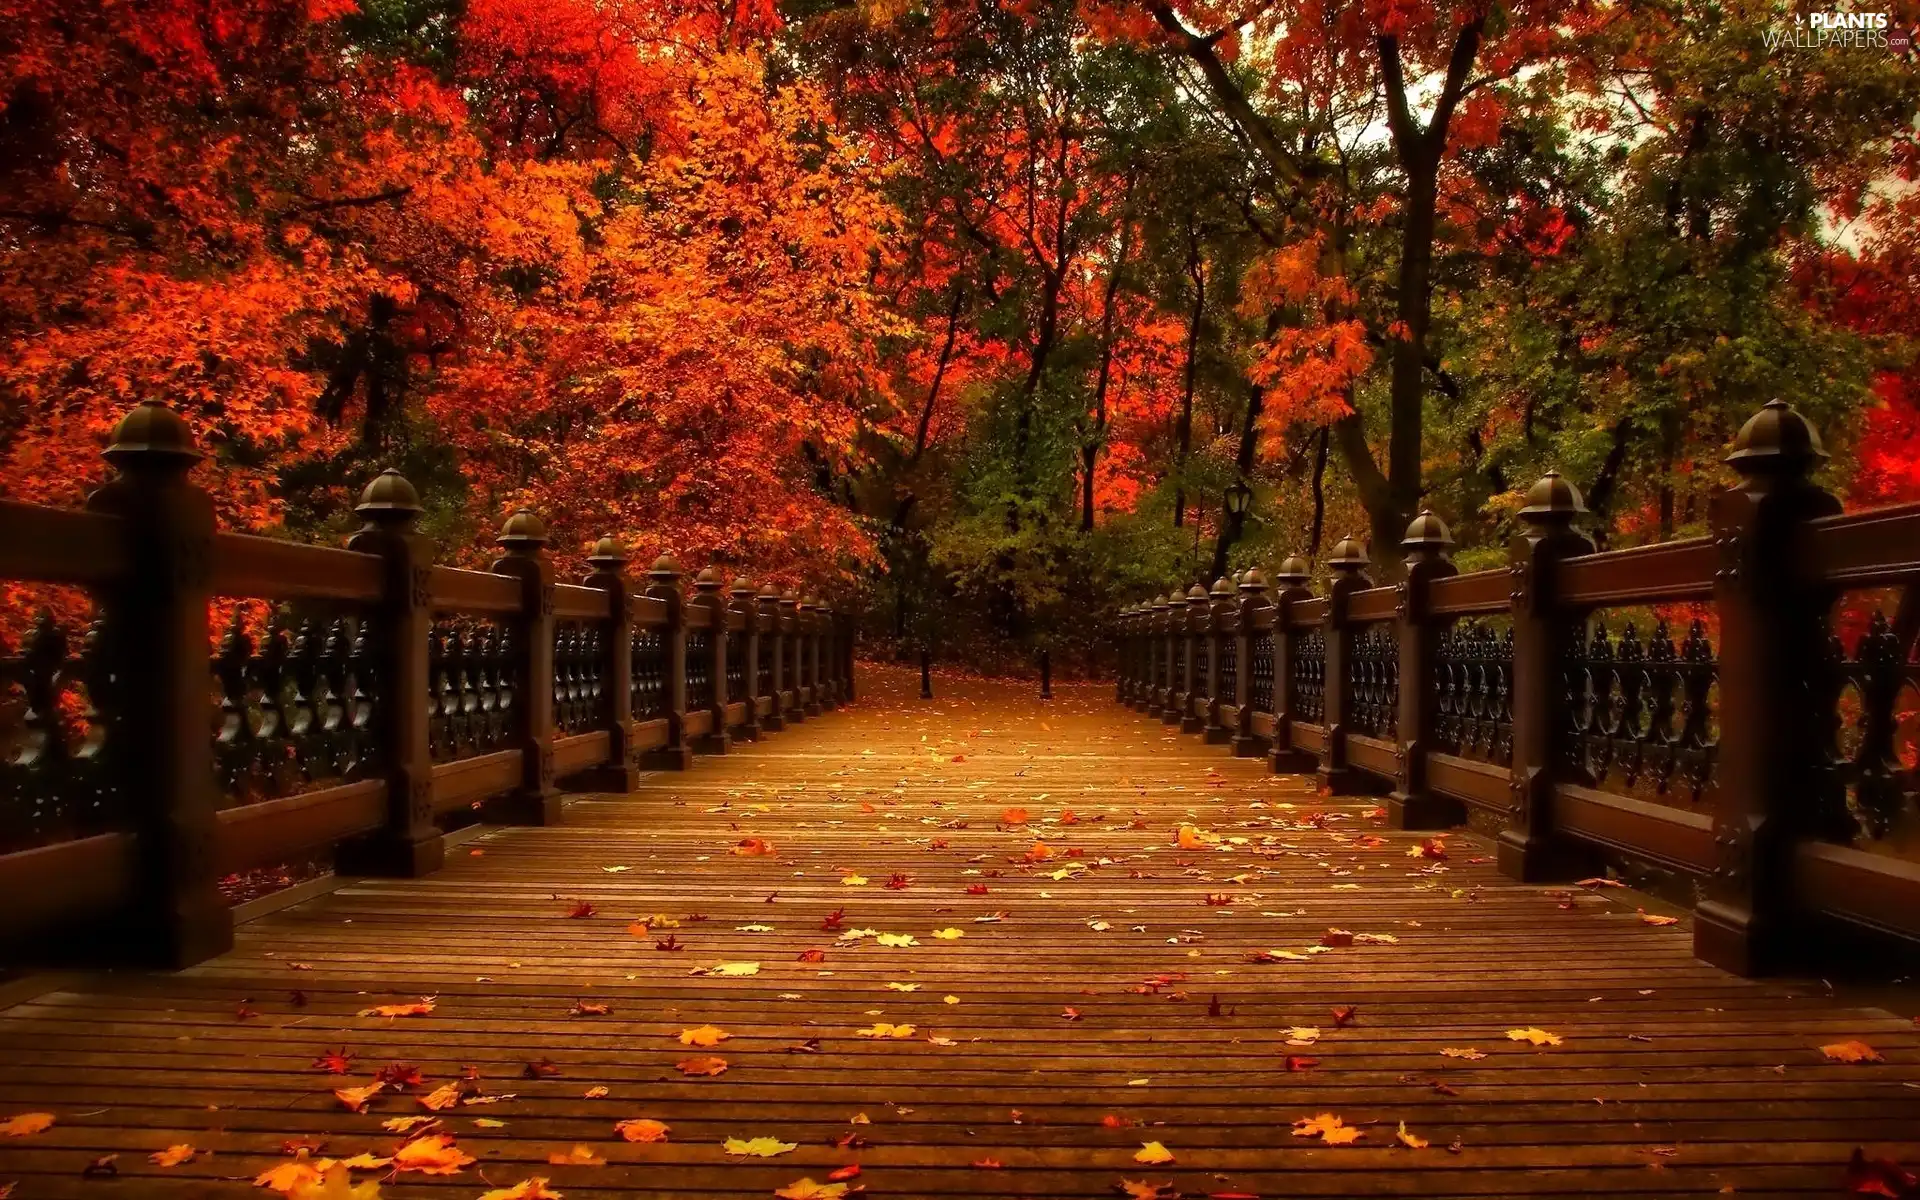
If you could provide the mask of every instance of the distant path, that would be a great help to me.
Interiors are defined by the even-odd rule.
[[[0,1185],[18,1180],[14,1198],[268,1196],[251,1178],[281,1162],[287,1139],[324,1140],[324,1155],[391,1154],[400,1139],[380,1122],[427,1111],[417,1099],[474,1068],[473,1092],[515,1097],[437,1114],[473,1163],[454,1175],[399,1174],[382,1196],[468,1198],[540,1175],[570,1200],[624,1196],[759,1196],[855,1162],[872,1197],[1111,1196],[1124,1179],[1202,1196],[1840,1195],[1852,1148],[1920,1163],[1920,1038],[1910,1023],[1734,978],[1692,961],[1684,926],[1651,927],[1613,893],[1517,886],[1496,876],[1480,840],[1447,836],[1443,859],[1408,856],[1420,836],[1382,831],[1369,803],[1319,801],[1300,777],[1278,777],[1113,704],[1110,687],[1062,686],[1049,706],[1015,685],[937,681],[940,698],[922,703],[907,672],[864,669],[858,704],[621,795],[576,797],[561,828],[497,830],[450,852],[448,869],[422,881],[365,881],[242,926],[234,953],[179,975],[134,975],[49,994],[0,1014],[0,1113],[53,1112],[52,1129],[0,1142]],[[429,1081],[350,1113],[329,1093],[400,1060]],[[1361,1132],[1351,1146],[1295,1135],[1295,1122],[1324,1113]],[[1828,1063],[1818,1046],[1867,1041],[1887,1064]],[[725,1155],[727,1137],[796,1143],[771,1159]],[[432,995],[431,1014],[382,1020],[357,1011]],[[669,1141],[624,1142],[615,1121],[664,1121]],[[176,1142],[215,1153],[163,1169],[146,1155]],[[710,1049],[680,1044],[681,1031],[712,1025],[731,1036]],[[343,1046],[355,1056],[345,1077],[309,1065]],[[115,1180],[82,1179],[88,1161],[117,1152]],[[687,1077],[674,1064],[722,1057],[724,1074]],[[754,975],[691,976],[727,963],[758,963]],[[1509,1040],[1521,1028],[1559,1035],[1557,1047]],[[1174,1162],[1136,1163],[1145,1142],[1163,1143]],[[605,1165],[549,1165],[577,1145]],[[1397,1144],[1401,1121],[1424,1149]]]

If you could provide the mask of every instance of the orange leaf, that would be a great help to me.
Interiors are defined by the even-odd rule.
[[[1882,1055],[1869,1045],[1856,1039],[1820,1046],[1821,1053],[1832,1061],[1857,1064],[1880,1063],[1885,1061]]]
[[[714,1055],[683,1060],[675,1064],[678,1071],[689,1076],[716,1076],[728,1070],[727,1061]]]
[[[640,1118],[625,1120],[616,1123],[615,1130],[625,1141],[637,1143],[649,1143],[669,1141],[670,1127],[666,1124],[657,1120]]]

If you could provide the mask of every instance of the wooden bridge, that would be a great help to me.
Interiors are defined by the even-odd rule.
[[[1722,970],[1788,967],[1792,940],[1871,931],[1894,962],[1915,872],[1902,851],[1913,766],[1897,752],[1912,679],[1915,510],[1833,515],[1777,455],[1718,511],[1713,542],[1600,555],[1571,535],[1579,498],[1545,482],[1510,571],[1453,574],[1436,521],[1409,530],[1407,585],[1373,588],[1359,546],[1341,547],[1328,595],[1313,597],[1290,564],[1123,614],[1119,687],[938,680],[930,700],[904,670],[854,663],[849,624],[824,605],[702,575],[689,599],[670,560],[630,586],[618,544],[602,543],[585,586],[556,583],[537,518],[515,516],[488,573],[434,564],[406,481],[385,475],[362,498],[367,528],[343,551],[219,533],[189,477],[191,437],[163,408],[142,407],[115,435],[117,480],[83,513],[0,505],[0,578],[85,588],[84,625],[48,615],[4,661],[11,686],[0,867],[11,977],[0,985],[0,1195],[415,1197],[818,1196],[1647,1196],[1911,1195],[1920,1147],[1920,1044],[1910,993]],[[1733,666],[1763,636],[1800,691]],[[1807,448],[1773,409],[1742,447]],[[263,870],[293,882],[268,896],[237,894]],[[1678,640],[1650,625],[1693,612],[1702,625]],[[1848,598],[1884,588],[1845,639]],[[233,609],[209,660],[209,606]]]

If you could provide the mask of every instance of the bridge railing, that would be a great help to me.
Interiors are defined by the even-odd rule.
[[[368,485],[356,510],[365,522],[344,549],[300,544],[217,530],[211,501],[188,477],[200,455],[188,426],[167,407],[144,404],[121,421],[106,454],[116,474],[79,512],[0,501],[0,582],[37,585],[55,599],[0,645],[0,926],[0,963],[51,956],[173,965],[200,961],[231,945],[232,921],[221,878],[329,854],[343,873],[414,875],[440,866],[446,829],[478,819],[529,825],[558,821],[560,782],[596,790],[631,791],[642,769],[674,768],[852,699],[851,621],[817,602],[702,571],[688,599],[675,561],[662,556],[637,584],[616,539],[600,539],[581,585],[557,581],[540,518],[524,509],[506,521],[490,571],[436,564],[413,486],[391,470]]]
[[[1406,531],[1404,579],[1375,587],[1365,547],[1348,538],[1333,549],[1325,594],[1308,590],[1309,564],[1289,557],[1271,581],[1258,570],[1130,607],[1119,615],[1121,701],[1289,772],[1315,772],[1329,793],[1378,793],[1394,826],[1435,830],[1464,822],[1495,836],[1500,870],[1530,882],[1579,878],[1608,858],[1641,864],[1674,880],[1696,899],[1695,950],[1705,959],[1748,974],[1789,964],[1822,922],[1836,919],[1920,940],[1920,504],[1849,513],[1808,478],[1825,452],[1810,424],[1777,401],[1748,421],[1728,459],[1742,480],[1713,499],[1710,536],[1603,553],[1577,528],[1586,510],[1575,487],[1552,473],[1532,488],[1505,568],[1459,574],[1449,560],[1450,534],[1437,516],[1423,512]],[[1225,662],[1251,669],[1194,671],[1189,665]]]

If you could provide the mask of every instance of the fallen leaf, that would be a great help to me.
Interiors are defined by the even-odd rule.
[[[1158,1141],[1151,1141],[1142,1144],[1142,1148],[1133,1155],[1135,1162],[1150,1165],[1157,1165],[1175,1161],[1175,1155]]]
[[[1355,1127],[1347,1126],[1341,1118],[1335,1114],[1323,1113],[1310,1118],[1302,1118],[1294,1121],[1293,1135],[1297,1137],[1317,1137],[1329,1145],[1349,1145],[1361,1136],[1362,1131]]]
[[[964,931],[958,928],[950,927],[934,931],[933,935],[936,939],[945,940],[956,940],[965,936]]]
[[[772,1137],[763,1136],[750,1139],[728,1138],[723,1144],[723,1150],[727,1155],[758,1157],[772,1157],[787,1153],[797,1149],[797,1143],[787,1143]]]
[[[324,1173],[313,1180],[295,1184],[288,1193],[291,1200],[380,1200],[380,1189],[378,1180],[368,1180],[358,1184],[351,1183],[347,1162],[329,1164]]]
[[[877,1022],[873,1025],[856,1031],[856,1036],[880,1039],[903,1039],[913,1037],[917,1029],[913,1024],[895,1024],[884,1022]]]
[[[693,974],[706,976],[735,977],[753,976],[759,973],[761,966],[759,962],[726,962],[707,968],[697,969]]]
[[[1444,1048],[1439,1052],[1442,1056],[1466,1060],[1479,1060],[1488,1057],[1485,1053],[1472,1048]]]
[[[0,1136],[19,1137],[34,1135],[43,1132],[56,1122],[53,1114],[41,1112],[29,1112],[12,1117],[0,1123]]]
[[[548,1162],[553,1165],[567,1165],[596,1166],[605,1165],[607,1159],[596,1154],[590,1147],[583,1144],[576,1144],[564,1152],[557,1151],[549,1154]]]
[[[1847,1189],[1854,1194],[1885,1197],[1891,1200],[1908,1200],[1920,1192],[1920,1178],[1894,1161],[1882,1158],[1868,1159],[1863,1149],[1855,1147],[1847,1167],[1845,1178]]]
[[[361,1113],[365,1111],[367,1105],[372,1098],[385,1090],[386,1084],[377,1081],[372,1084],[358,1088],[335,1089],[333,1093],[342,1105],[352,1112]]]
[[[424,997],[417,1002],[377,1006],[359,1011],[358,1015],[362,1017],[374,1016],[392,1018],[429,1015],[436,1007],[435,998]]]
[[[1883,1056],[1866,1043],[1855,1040],[1820,1046],[1821,1053],[1830,1060],[1845,1063],[1860,1064],[1881,1063],[1885,1061]]]
[[[1563,1044],[1563,1036],[1535,1028],[1524,1028],[1522,1029],[1508,1029],[1506,1036],[1511,1040],[1529,1042],[1535,1046],[1548,1045],[1557,1046]]]
[[[461,1083],[455,1082],[444,1085],[418,1100],[422,1106],[432,1111],[439,1111],[456,1106],[462,1094]]]
[[[494,1189],[482,1194],[477,1200],[562,1200],[563,1194],[548,1187],[546,1178],[534,1177],[507,1188]]]
[[[578,1017],[583,1016],[602,1016],[611,1014],[610,1004],[605,1002],[589,1001],[582,999],[575,1002],[569,1011],[569,1015]]]
[[[633,1143],[655,1143],[669,1140],[670,1128],[667,1124],[653,1119],[640,1118],[624,1120],[616,1123],[615,1130],[625,1141]]]
[[[725,1072],[728,1068],[728,1062],[722,1058],[710,1056],[686,1059],[675,1064],[677,1070],[688,1076],[716,1076]]]
[[[1408,1131],[1405,1121],[1398,1122],[1396,1138],[1404,1146],[1415,1149],[1426,1148],[1430,1145],[1430,1141],[1413,1134]]]
[[[597,1085],[587,1089],[583,1094],[583,1098],[590,1099],[598,1099],[608,1097],[610,1089],[603,1085]]]
[[[455,1174],[475,1160],[457,1147],[452,1136],[447,1134],[431,1134],[405,1143],[393,1154],[393,1167],[396,1172],[417,1171],[425,1174],[440,1175]]]
[[[700,1027],[683,1030],[678,1036],[679,1043],[689,1046],[703,1048],[711,1048],[729,1039],[731,1035],[722,1029],[709,1025],[704,1025]]]
[[[192,1145],[182,1143],[170,1146],[149,1155],[150,1161],[163,1168],[176,1166],[191,1161],[198,1153]]]
[[[772,1193],[783,1200],[843,1200],[851,1190],[848,1184],[835,1182],[819,1183],[809,1177],[803,1178],[776,1190]]]
[[[1641,923],[1650,926],[1670,926],[1679,923],[1682,918],[1648,913],[1643,909],[1637,909]]]
[[[595,913],[595,907],[590,902],[583,900],[574,902],[566,914],[568,918],[578,919],[591,918]]]
[[[1171,1183],[1157,1184],[1145,1181],[1133,1181],[1123,1179],[1112,1188],[1130,1200],[1180,1200],[1180,1194]]]

